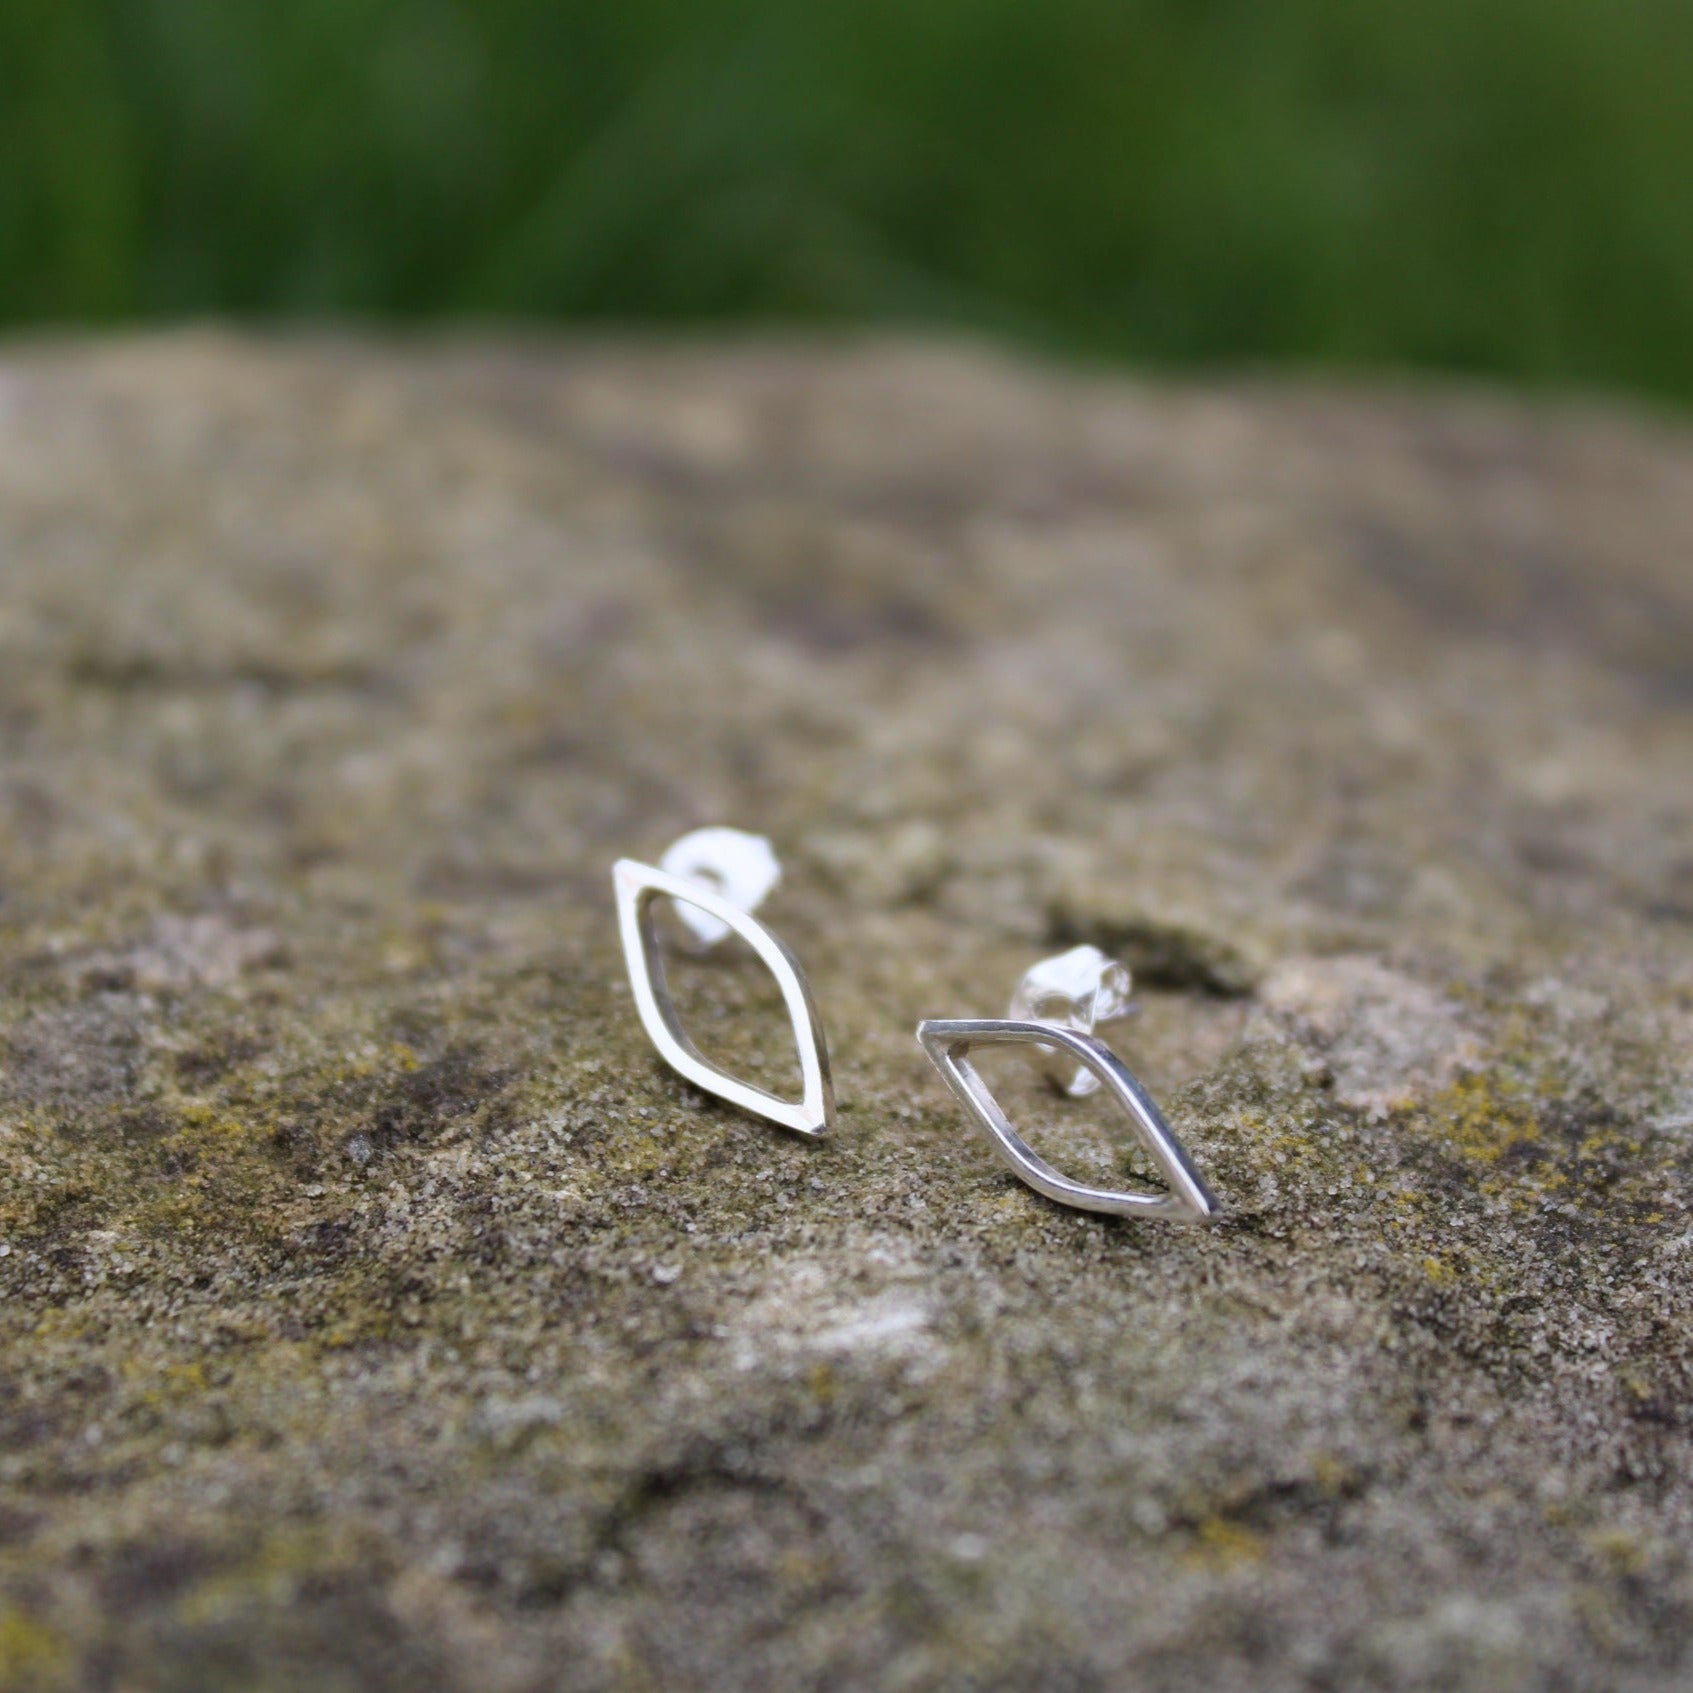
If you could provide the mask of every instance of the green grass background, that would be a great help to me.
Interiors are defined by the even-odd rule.
[[[1693,397],[1693,2],[1682,0],[529,0],[0,0],[0,328],[186,317],[536,318],[602,324],[934,323],[1003,335],[1053,350],[1164,366],[1269,361],[1448,369],[1532,382]]]

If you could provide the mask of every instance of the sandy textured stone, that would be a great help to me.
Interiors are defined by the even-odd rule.
[[[1432,393],[1142,389],[926,349],[398,348],[190,337],[0,354],[0,1688],[901,1689],[1685,1688],[1693,1663],[1693,443],[1678,426]],[[1214,1228],[1117,1223],[1057,1210],[1017,1185],[962,1123],[911,1036],[920,1015],[994,1014],[1041,950],[1093,939],[1138,969],[1143,1014],[1119,1037],[1228,1207]],[[611,919],[609,863],[719,820],[769,833],[788,869],[765,914],[805,960],[834,1039],[840,1132],[809,1145],[699,1098],[656,1064],[633,1017]],[[761,1075],[787,1067],[772,985],[734,956],[677,972],[703,1042]],[[1105,1126],[1005,1069],[1006,1099],[1082,1172],[1123,1169]]]

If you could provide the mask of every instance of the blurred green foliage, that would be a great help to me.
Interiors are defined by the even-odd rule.
[[[1693,395],[1693,5],[1681,0],[497,0],[0,0],[0,325],[186,315],[496,315],[674,324],[730,320],[936,322],[1006,334],[1055,349],[1161,363],[1274,359],[1455,368],[1519,378]]]

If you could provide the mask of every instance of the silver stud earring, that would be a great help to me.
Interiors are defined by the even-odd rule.
[[[916,1037],[965,1111],[988,1135],[998,1153],[1024,1182],[1047,1198],[1078,1209],[1120,1216],[1202,1219],[1214,1216],[1219,1206],[1189,1156],[1133,1073],[1093,1031],[1097,1024],[1128,1013],[1129,972],[1092,947],[1083,946],[1032,967],[1019,983],[1006,1019],[926,1020],[919,1024]],[[973,1047],[1013,1044],[1026,1048],[1026,1056],[1066,1095],[1079,1098],[1102,1088],[1124,1111],[1136,1136],[1168,1183],[1168,1193],[1126,1192],[1085,1186],[1058,1173],[1023,1141],[969,1059]]]
[[[615,864],[613,874],[621,937],[637,1009],[648,1036],[666,1062],[689,1082],[755,1115],[807,1135],[820,1135],[834,1124],[834,1102],[826,1040],[804,973],[790,949],[750,914],[780,880],[781,869],[767,839],[734,829],[709,827],[682,837],[663,855],[659,869],[624,858]],[[780,988],[795,1037],[802,1076],[802,1098],[795,1104],[730,1075],[700,1053],[682,1029],[667,983],[654,906],[661,897],[670,899],[695,951],[706,951],[733,932],[746,941],[770,970]]]

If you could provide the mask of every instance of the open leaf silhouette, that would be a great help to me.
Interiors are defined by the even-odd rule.
[[[621,936],[639,1014],[650,1039],[666,1062],[691,1083],[741,1108],[802,1134],[821,1135],[834,1123],[834,1101],[825,1036],[801,969],[787,946],[748,913],[695,882],[628,859],[617,861],[613,873]],[[795,1036],[802,1077],[802,1098],[797,1102],[787,1101],[725,1072],[699,1052],[682,1028],[666,981],[662,951],[654,920],[653,902],[663,897],[695,907],[744,938],[771,971],[780,988]]]
[[[926,1020],[918,1026],[917,1037],[952,1092],[989,1136],[999,1154],[1028,1186],[1057,1202],[1088,1211],[1125,1216],[1203,1219],[1216,1214],[1217,1203],[1185,1150],[1137,1079],[1104,1043],[1091,1035],[1043,1021],[997,1020]],[[1122,1192],[1091,1187],[1072,1181],[1050,1166],[1022,1140],[967,1055],[975,1046],[1021,1042],[1062,1049],[1098,1076],[1103,1096],[1114,1100],[1126,1114],[1136,1135],[1170,1186],[1167,1193]]]

